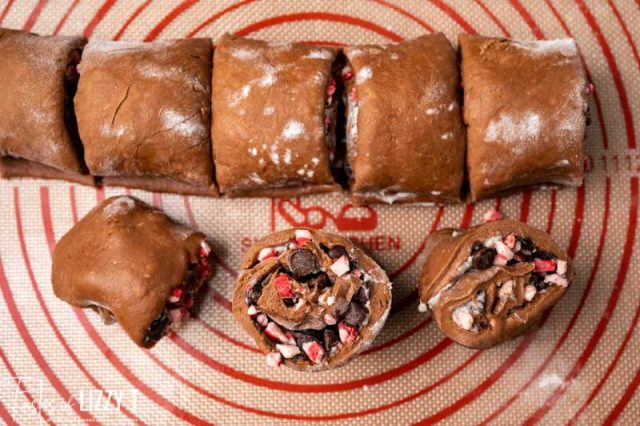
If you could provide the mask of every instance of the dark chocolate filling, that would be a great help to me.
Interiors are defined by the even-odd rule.
[[[74,100],[77,89],[79,78],[77,67],[80,61],[82,53],[82,49],[78,48],[71,51],[67,60],[68,61],[64,76],[64,119],[65,127],[67,131],[82,168],[82,173],[87,173],[88,169],[84,162],[84,149],[80,139],[75,111]]]
[[[151,323],[146,332],[144,338],[144,345],[148,347],[155,345],[158,341],[168,333],[172,321],[170,311],[177,309],[189,311],[192,307],[198,291],[202,285],[208,278],[207,276],[208,272],[204,270],[202,262],[207,262],[206,258],[195,258],[190,260],[185,281],[179,286],[172,290],[174,291],[179,290],[181,296],[177,302],[168,300],[159,316]]]

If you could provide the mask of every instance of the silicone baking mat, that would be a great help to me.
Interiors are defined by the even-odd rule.
[[[32,180],[0,182],[0,417],[9,423],[146,423],[286,424],[293,423],[395,424],[447,422],[454,424],[567,423],[640,423],[640,332],[637,328],[640,306],[639,252],[637,235],[640,158],[636,133],[640,131],[640,32],[640,5],[637,1],[571,0],[451,1],[237,1],[0,1],[0,24],[47,34],[83,34],[90,37],[141,40],[200,36],[215,37],[225,31],[272,40],[298,40],[335,44],[397,41],[432,31],[444,31],[452,41],[462,31],[530,39],[576,37],[589,75],[597,88],[591,104],[593,122],[588,131],[586,184],[582,188],[529,193],[468,205],[445,207],[397,207],[353,208],[343,194],[292,199],[220,200],[132,191],[135,196],[166,209],[169,214],[208,233],[215,245],[216,267],[200,317],[187,323],[175,338],[162,340],[151,352],[136,348],[118,326],[105,327],[94,313],[74,310],[54,297],[50,283],[50,255],[58,239],[102,198],[125,192],[120,189],[96,190],[65,183]],[[298,226],[309,226],[344,233],[371,251],[394,280],[394,309],[375,345],[346,367],[326,373],[308,374],[269,368],[230,314],[230,298],[239,257],[254,239],[274,230]],[[504,214],[550,231],[576,260],[577,281],[536,332],[488,351],[467,350],[442,337],[431,320],[417,311],[416,287],[426,235],[436,228],[476,224],[487,210],[498,206]]]

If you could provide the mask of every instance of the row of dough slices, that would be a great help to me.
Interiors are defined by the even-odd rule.
[[[354,46],[341,49],[292,43],[272,43],[224,35],[217,43],[214,55],[210,39],[173,40],[150,43],[87,41],[80,37],[43,37],[19,31],[0,29],[0,74],[14,84],[0,86],[0,173],[5,177],[31,177],[64,179],[92,185],[119,185],[158,191],[214,196],[293,196],[349,189],[356,203],[394,202],[455,203],[469,196],[473,200],[542,184],[581,185],[583,178],[582,168],[588,89],[574,40],[523,42],[461,34],[462,78],[454,49],[442,33],[427,35],[398,44]],[[528,74],[544,68],[546,73]]]

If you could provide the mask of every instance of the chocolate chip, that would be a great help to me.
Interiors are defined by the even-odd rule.
[[[472,266],[477,270],[486,270],[492,266],[496,255],[496,250],[491,248],[482,248],[474,257],[472,261]]]
[[[252,286],[249,290],[247,290],[245,297],[245,303],[248,305],[253,305],[257,304],[259,298],[260,298],[262,291],[262,286],[258,284]]]
[[[361,304],[357,302],[351,302],[344,316],[343,321],[348,324],[354,326],[358,326],[366,319],[368,314],[368,310]]]
[[[301,332],[293,332],[294,337],[297,343],[301,348],[303,344],[311,342],[317,341],[313,336],[307,333]]]
[[[328,328],[324,330],[324,347],[327,352],[330,352],[334,345],[338,342],[338,338],[337,333],[333,330]]]
[[[531,239],[527,237],[518,237],[518,239],[521,244],[521,250],[526,250],[524,251],[532,252],[535,250],[535,246]]]
[[[547,251],[541,250],[539,250],[534,253],[533,257],[538,259],[547,260],[555,260],[556,256],[552,253]]]
[[[473,255],[475,254],[483,248],[483,243],[479,241],[475,241],[472,246],[471,250],[471,254]]]
[[[354,297],[355,300],[363,304],[364,306],[368,300],[367,290],[366,289],[364,285],[360,287],[360,288]]]
[[[317,269],[316,257],[310,250],[304,249],[297,249],[290,254],[288,260],[291,271],[294,278],[299,279],[314,273]]]
[[[539,291],[543,289],[547,286],[545,282],[544,281],[544,274],[534,273],[530,274],[529,283],[535,286],[537,291]]]
[[[298,301],[298,297],[295,295],[294,295],[290,298],[286,298],[282,299],[283,303],[288,307],[292,307],[295,306]]]
[[[335,246],[330,249],[327,253],[330,258],[334,260],[338,259],[339,258],[344,255],[348,256],[347,250],[342,246]]]
[[[164,335],[168,324],[170,320],[167,309],[164,309],[158,318],[153,321],[149,327],[145,335],[144,340],[144,345],[149,345],[156,342],[161,339]]]
[[[307,283],[308,287],[312,289],[317,287],[320,291],[326,287],[330,287],[332,284],[327,274],[323,272],[311,278]]]

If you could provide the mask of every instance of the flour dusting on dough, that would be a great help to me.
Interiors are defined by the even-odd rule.
[[[291,120],[286,124],[281,136],[286,140],[290,140],[298,138],[305,133],[305,127],[303,123],[293,120]]]
[[[276,109],[272,106],[268,106],[263,109],[263,115],[265,116],[269,116],[273,114],[275,110]]]
[[[438,104],[442,103],[445,99],[448,92],[448,88],[447,84],[441,81],[439,81],[431,84],[426,87],[423,97],[423,102],[427,105],[431,105]]]
[[[285,164],[291,164],[292,157],[292,153],[290,149],[286,148],[288,149],[285,149],[285,152],[283,156],[283,160]]]
[[[331,51],[324,49],[315,49],[305,56],[305,58],[310,59],[317,59],[328,60],[332,59],[333,55]]]
[[[172,131],[183,136],[189,137],[193,136],[198,137],[206,136],[206,129],[198,119],[199,118],[197,114],[189,116],[186,116],[172,109],[164,109],[161,114],[162,124],[165,130]]]
[[[266,63],[263,67],[265,73],[263,77],[257,82],[260,87],[269,87],[273,85],[277,82],[277,74],[280,70],[281,67],[276,67]]]
[[[109,122],[104,122],[100,129],[101,136],[106,138],[115,137],[120,137],[124,135],[127,129],[126,125],[119,124],[121,125],[114,126]]]
[[[535,138],[539,136],[541,128],[541,118],[539,114],[532,112],[527,112],[523,117],[518,118],[506,113],[500,113],[497,120],[492,120],[489,124],[485,132],[484,141],[488,143],[500,142],[513,143],[521,142]]]
[[[357,84],[361,84],[365,82],[371,78],[373,74],[373,73],[370,67],[363,67],[363,68],[359,70],[356,76],[356,82]]]
[[[103,216],[108,219],[111,218],[128,213],[131,210],[135,207],[135,201],[131,198],[126,196],[122,196],[115,199],[106,206],[104,208],[102,212]]]
[[[233,94],[233,95],[230,101],[230,106],[232,107],[236,107],[240,102],[248,97],[251,91],[251,86],[249,85],[244,85],[240,90]]]
[[[235,48],[231,50],[231,56],[237,59],[239,59],[245,61],[253,60],[257,58],[259,53],[254,50],[249,49],[245,48]]]
[[[547,40],[527,41],[514,41],[513,46],[523,49],[532,54],[545,55],[556,53],[569,57],[576,56],[578,52],[575,40],[568,38],[566,39]]]

